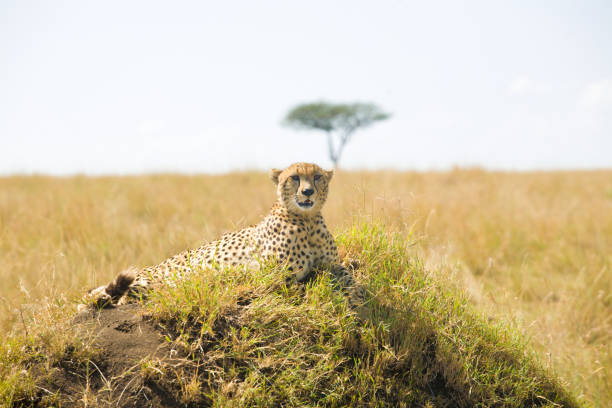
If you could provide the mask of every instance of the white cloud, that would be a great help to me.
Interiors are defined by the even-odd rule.
[[[508,95],[519,96],[538,94],[538,95],[550,93],[556,91],[555,87],[549,84],[534,80],[525,75],[514,78],[510,83],[507,88]]]
[[[579,107],[587,109],[594,109],[612,105],[612,80],[608,79],[603,79],[589,84],[584,88],[579,98],[578,103]]]
[[[137,131],[139,135],[144,135],[148,136],[159,133],[160,131],[164,129],[165,125],[165,121],[158,119],[149,119],[147,120],[143,120],[138,123],[137,127]]]
[[[508,88],[508,94],[513,95],[524,95],[531,92],[535,90],[535,84],[532,80],[525,76],[515,78],[509,85]]]

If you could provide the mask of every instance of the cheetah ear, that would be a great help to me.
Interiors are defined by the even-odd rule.
[[[334,174],[334,170],[329,170],[331,171],[324,171],[326,177],[328,182],[330,181]]]
[[[272,169],[269,174],[270,179],[273,181],[275,185],[278,185],[279,179],[279,177],[282,172],[282,170],[276,169]]]

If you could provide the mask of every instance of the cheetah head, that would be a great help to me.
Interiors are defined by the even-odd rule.
[[[333,175],[333,171],[328,171],[321,169],[317,164],[303,163],[295,163],[284,170],[272,169],[270,173],[270,177],[277,187],[277,192],[279,199],[287,209],[291,212],[306,216],[318,214],[326,201],[329,183]]]

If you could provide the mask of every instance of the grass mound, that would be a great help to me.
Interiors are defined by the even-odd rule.
[[[430,276],[415,255],[409,255],[408,242],[373,225],[363,225],[341,236],[338,243],[362,265],[355,273],[369,293],[368,302],[358,311],[350,311],[344,296],[324,271],[304,285],[288,283],[289,273],[273,264],[257,272],[234,269],[202,273],[153,294],[145,304],[102,311],[95,320],[80,316],[82,324],[66,324],[61,331],[46,324],[40,330],[11,338],[2,344],[0,358],[0,400],[7,406],[135,406],[367,406],[482,407],[579,406],[576,401],[540,363],[516,331],[482,317],[453,285]]]

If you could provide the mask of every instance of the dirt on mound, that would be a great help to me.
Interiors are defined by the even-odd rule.
[[[165,382],[155,376],[155,366],[149,362],[161,360],[167,365],[180,368],[185,361],[177,350],[172,348],[158,327],[142,313],[138,304],[131,304],[94,312],[88,312],[78,315],[73,322],[94,335],[96,349],[101,350],[95,357],[85,362],[73,357],[70,349],[66,350],[64,358],[47,373],[39,372],[43,381],[38,385],[41,390],[40,398],[34,406],[59,405],[63,407],[83,406],[144,407],[176,407],[190,405],[177,400],[177,385],[168,377],[164,375]]]

